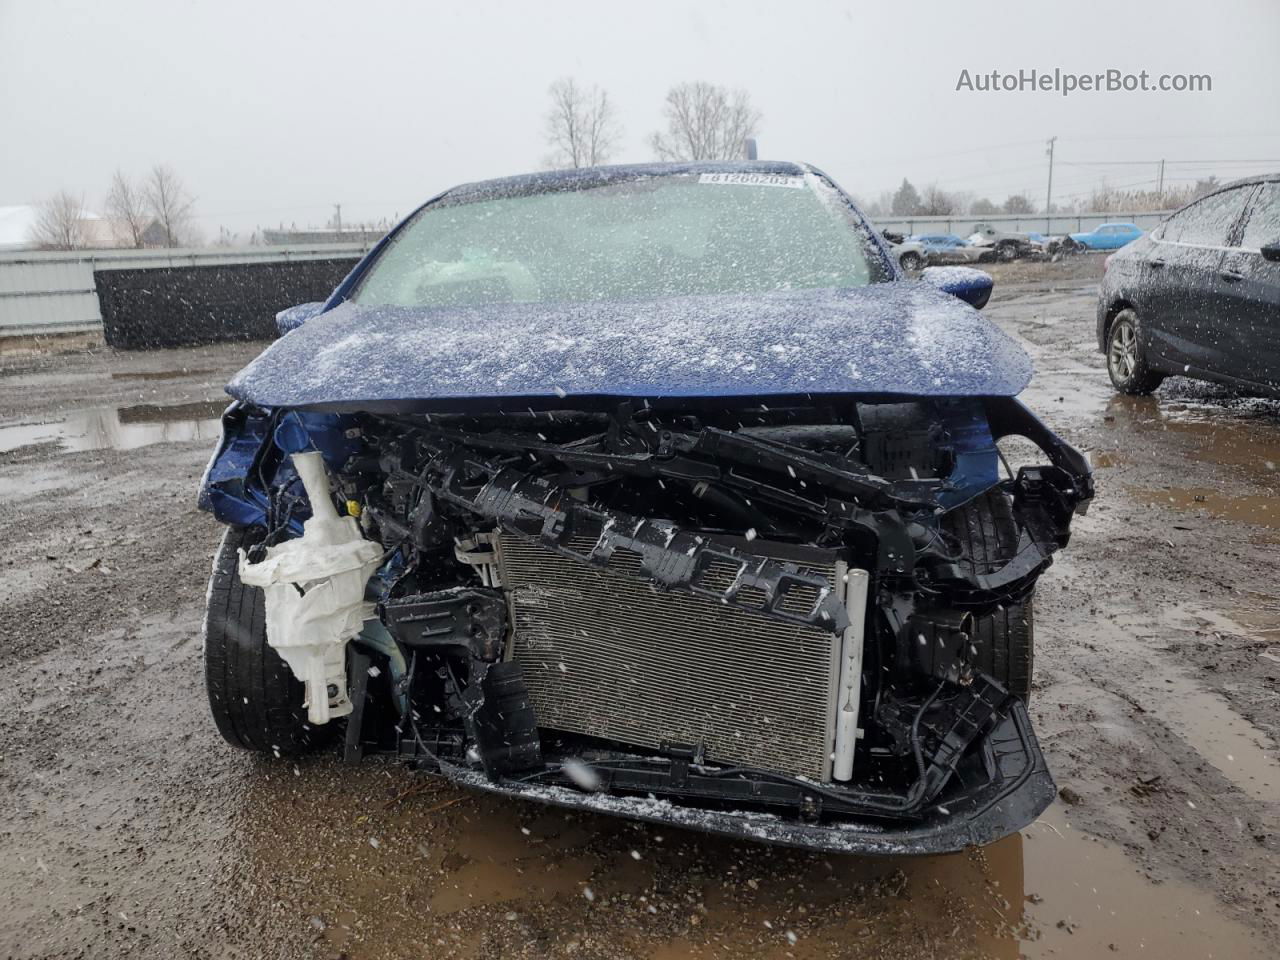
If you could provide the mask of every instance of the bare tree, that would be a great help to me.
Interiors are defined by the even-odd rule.
[[[58,250],[72,250],[84,247],[86,239],[83,226],[84,214],[84,197],[64,190],[58,192],[39,205],[36,221],[31,227],[30,239],[43,249]]]
[[[954,207],[953,213],[957,215],[963,215],[975,201],[976,195],[973,191],[961,190],[946,191],[950,198]]]
[[[971,203],[969,207],[969,214],[977,216],[984,216],[993,215],[999,213],[999,208],[992,202],[988,199],[984,197],[976,200]]]
[[[916,212],[923,215],[936,216],[949,216],[959,211],[960,204],[955,197],[940,188],[935,183],[926,187]]]
[[[741,159],[744,154],[744,141],[756,134],[762,115],[753,106],[746,92],[699,81],[682,83],[670,89],[666,96],[663,110],[667,125],[666,131],[651,134],[650,145],[659,159],[670,161],[701,161]]]
[[[1029,214],[1034,211],[1034,207],[1030,200],[1023,194],[1015,194],[1009,196],[1002,205],[1003,212],[1007,214],[1012,214],[1016,215],[1025,214]]]
[[[122,245],[134,248],[140,248],[144,246],[143,235],[151,219],[147,211],[147,201],[139,186],[118,169],[115,173],[106,201],[106,211],[117,239]]]
[[[167,247],[178,247],[189,238],[192,224],[194,200],[174,171],[166,165],[158,164],[152,170],[144,186],[144,196],[151,215],[163,230]]]
[[[588,89],[579,85],[573,78],[563,78],[554,82],[549,89],[552,105],[545,118],[545,137],[553,152],[549,160],[553,166],[578,168],[607,162],[615,150],[621,132],[611,103],[606,92],[594,85]]]

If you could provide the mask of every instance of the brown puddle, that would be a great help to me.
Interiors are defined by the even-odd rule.
[[[1181,478],[1158,475],[1142,475],[1143,484],[1129,488],[1140,502],[1273,530],[1280,529],[1280,417],[1273,402],[1262,400],[1249,401],[1230,398],[1214,403],[1157,398],[1115,396],[1107,405],[1104,424],[1117,430],[1119,441],[1130,445],[1092,452],[1092,460],[1097,467],[1127,466],[1137,468],[1142,465],[1141,439],[1157,431],[1178,440],[1188,458],[1211,465],[1224,482],[1216,486],[1187,486],[1176,481]],[[1175,481],[1160,486],[1159,480]]]
[[[807,853],[470,794],[374,761],[353,768],[321,760],[298,767],[262,764],[241,813],[243,848],[229,868],[245,882],[245,913],[263,909],[262,890],[284,898],[283,911],[304,935],[349,958],[562,955],[681,958],[892,956],[896,958],[1053,957],[1263,958],[1269,951],[1252,932],[1227,917],[1211,895],[1180,883],[1151,881],[1116,848],[1073,830],[1057,805],[1025,831],[983,849],[949,856],[879,859]]]
[[[1269,486],[1280,486],[1280,419],[1274,402],[1264,401],[1212,404],[1147,397],[1129,397],[1116,395],[1107,403],[1104,423],[1139,435],[1156,431],[1174,433],[1186,442],[1188,454],[1196,460],[1220,466],[1243,468],[1238,478],[1260,481]],[[1124,457],[1125,449],[1118,448],[1112,452]],[[1141,451],[1135,451],[1134,460],[1138,459]]]
[[[97,408],[75,412],[63,420],[47,423],[0,426],[0,453],[42,444],[56,443],[62,452],[107,449],[127,450],[156,443],[216,439],[219,435],[221,415],[229,402],[218,400],[172,405],[138,405],[116,408]]]
[[[1157,506],[1169,507],[1184,512],[1203,512],[1213,517],[1250,525],[1280,529],[1280,493],[1270,494],[1230,496],[1214,488],[1191,487],[1148,490],[1133,488],[1132,492],[1140,501]]]

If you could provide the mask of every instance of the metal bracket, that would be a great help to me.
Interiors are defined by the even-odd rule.
[[[491,588],[456,587],[452,589],[388,600],[380,605],[380,617],[395,638],[407,647],[461,647],[481,661],[493,662],[500,658],[506,629],[507,606],[499,590]]]
[[[371,657],[352,646],[349,650],[349,675],[351,679],[349,693],[352,703],[352,711],[347,720],[343,750],[343,762],[354,763],[360,761],[364,754],[362,739],[363,721],[366,707],[369,672],[372,661]]]

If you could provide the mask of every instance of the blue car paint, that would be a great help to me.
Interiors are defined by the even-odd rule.
[[[928,267],[921,273],[921,280],[934,286],[941,291],[962,301],[977,309],[982,309],[988,302],[994,286],[993,277],[981,270],[965,266],[944,266],[942,267]]]
[[[266,511],[266,493],[252,484],[251,473],[270,434],[270,412],[256,409],[234,402],[223,414],[221,439],[201,482],[197,503],[200,509],[211,512],[220,522],[241,526],[261,523]]]
[[[279,312],[275,316],[278,334],[283,335],[299,327],[308,320],[322,311],[325,305],[321,302],[306,303],[293,306]]]
[[[982,404],[973,400],[940,401],[937,406],[946,430],[947,438],[945,444],[949,446],[953,464],[946,489],[939,498],[939,505],[944,509],[950,509],[960,505],[994,486],[999,480],[998,465],[999,459],[998,449]]]
[[[591,302],[494,304],[463,308],[420,308],[342,304],[279,340],[234,377],[227,389],[233,397],[261,406],[375,410],[442,409],[462,403],[597,397],[636,399],[775,396],[814,393],[944,396],[1014,396],[1027,385],[1033,368],[1017,342],[966,304],[924,282],[900,281],[859,287]]]
[[[279,491],[282,498],[292,500],[294,506],[285,523],[294,534],[301,534],[303,521],[310,516],[303,488],[287,454],[313,449],[319,451],[332,471],[340,470],[359,449],[359,441],[351,432],[351,418],[332,414],[292,411],[278,411],[234,402],[222,417],[222,439],[201,482],[197,506],[213,514],[220,522],[238,526],[267,526],[271,507],[267,489]]]
[[[1145,232],[1132,223],[1112,223],[1100,225],[1092,231],[1069,234],[1070,239],[1088,249],[1097,250],[1109,250],[1118,249],[1137,239]],[[1119,227],[1129,228],[1123,233],[1102,233],[1103,229]]]

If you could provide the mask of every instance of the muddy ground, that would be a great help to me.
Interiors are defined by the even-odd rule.
[[[1092,284],[1101,260],[1079,257],[1064,264],[1000,265],[990,315],[1024,340],[1038,367],[1028,402],[1095,460],[1099,496],[1066,553],[1041,581],[1033,715],[1062,799],[1028,830],[984,849],[950,857],[880,860],[798,853],[464,793],[376,759],[349,768],[326,756],[295,764],[239,754],[220,741],[205,708],[199,636],[205,582],[219,529],[193,506],[194,487],[209,454],[222,382],[258,348],[246,345],[122,355],[98,348],[54,355],[44,343],[0,359],[0,668],[0,904],[0,957],[898,957],[1271,957],[1280,928],[1280,499],[1280,405],[1176,380],[1148,400],[1113,397],[1094,343]]]

